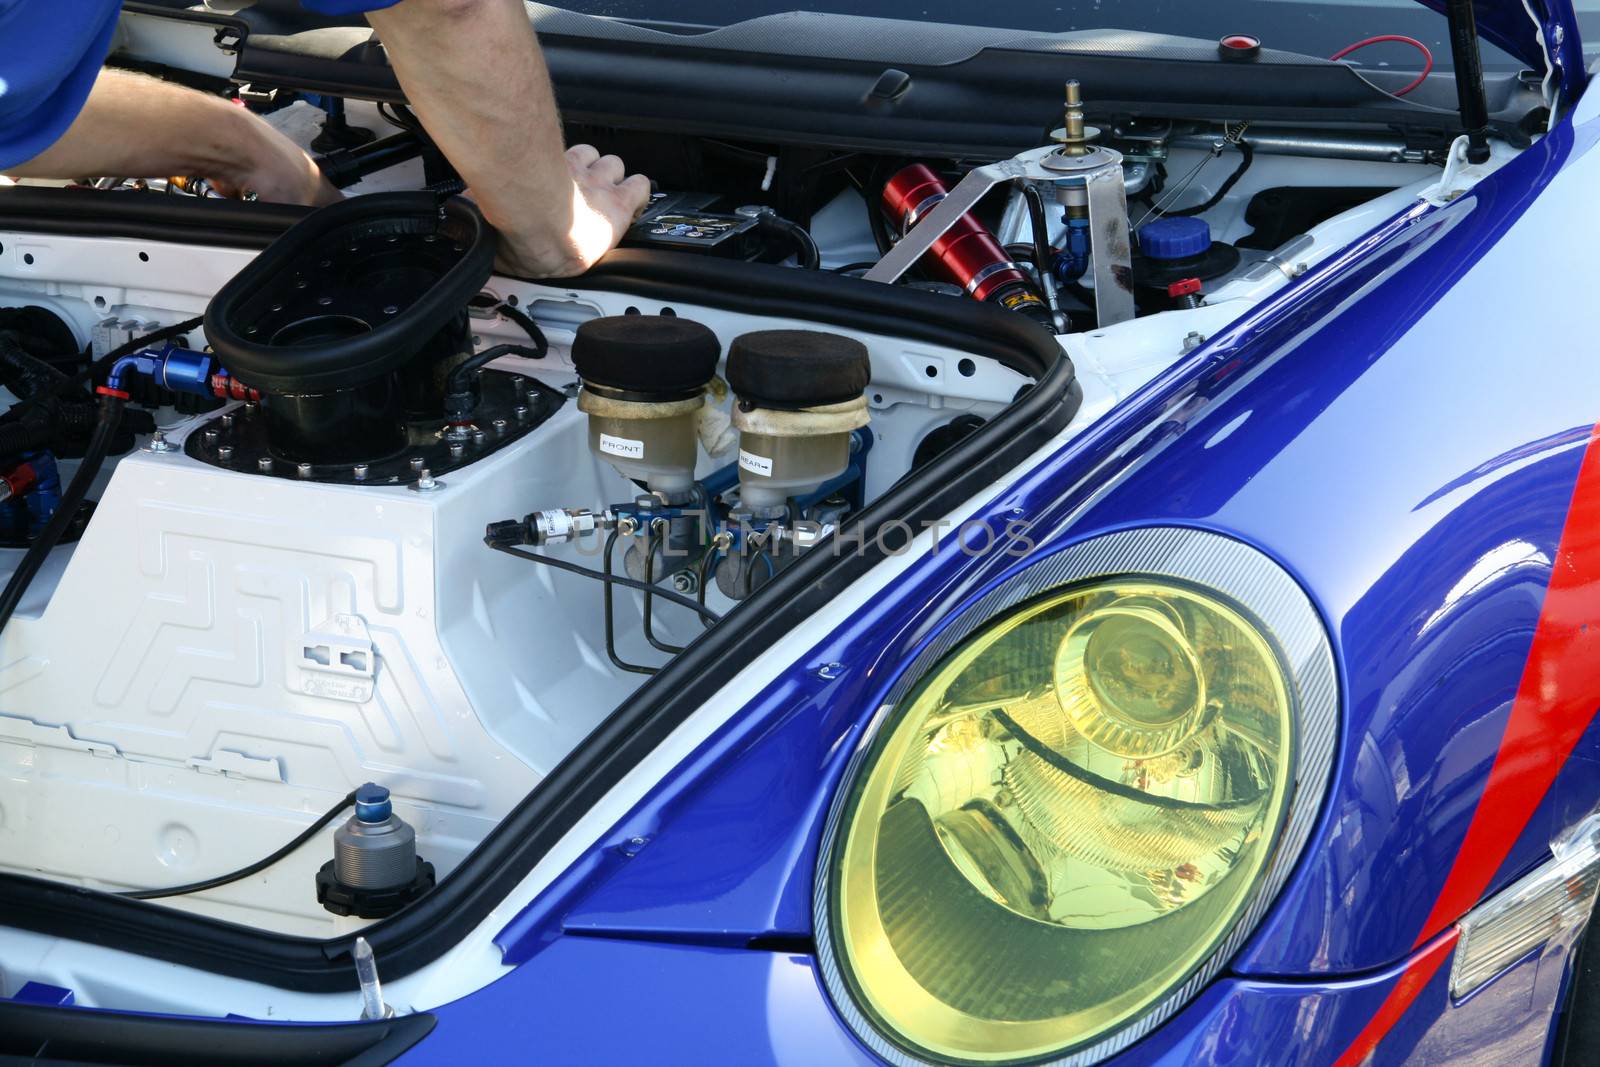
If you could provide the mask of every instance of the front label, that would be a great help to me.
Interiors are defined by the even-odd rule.
[[[740,468],[765,477],[771,477],[773,473],[773,460],[746,451],[740,450]]]
[[[600,451],[605,454],[621,458],[634,459],[643,459],[645,455],[644,442],[602,434],[600,438]]]

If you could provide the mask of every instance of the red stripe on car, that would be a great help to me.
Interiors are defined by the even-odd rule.
[[[1415,944],[1420,946],[1479,902],[1574,748],[1594,719],[1600,700],[1600,429],[1589,439],[1530,653],[1505,732],[1486,785],[1453,866]]]
[[[1421,947],[1478,904],[1600,707],[1600,513],[1600,430],[1597,426],[1587,445],[1527,664],[1487,783],[1452,867],[1414,946]],[[1353,1067],[1364,1060],[1414,1001],[1455,943],[1454,931],[1417,957],[1366,1028],[1338,1062],[1337,1067]]]
[[[1420,954],[1415,955],[1407,962],[1405,971],[1369,1023],[1336,1063],[1334,1067],[1357,1067],[1364,1062],[1450,956],[1459,937],[1458,931],[1452,930]]]

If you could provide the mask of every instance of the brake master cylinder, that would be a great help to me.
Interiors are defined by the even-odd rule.
[[[379,919],[394,914],[432,889],[435,883],[435,868],[417,855],[415,830],[394,812],[389,789],[369,782],[356,792],[355,814],[335,832],[334,858],[322,867],[316,879],[318,902],[335,915],[352,915],[366,919]]]
[[[742,335],[730,347],[727,379],[737,398],[733,421],[740,434],[740,497],[743,510],[762,520],[787,516],[789,501],[815,491],[848,469],[852,433],[871,421],[865,393],[871,377],[867,347],[850,338],[816,331],[776,330]]]
[[[666,502],[682,504],[693,497],[698,438],[697,421],[720,356],[720,343],[710,328],[677,317],[630,315],[590,320],[579,327],[572,350],[574,364],[584,384],[578,407],[587,414],[591,449],[626,478],[640,482]]]

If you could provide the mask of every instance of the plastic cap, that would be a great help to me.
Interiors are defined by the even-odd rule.
[[[387,820],[392,814],[391,794],[388,789],[374,783],[367,783],[359,788],[356,794],[356,816],[361,822],[378,823]]]
[[[1140,251],[1149,259],[1165,261],[1180,260],[1202,255],[1212,247],[1212,241],[1209,226],[1203,219],[1187,217],[1169,217],[1149,223],[1139,229]]]
[[[1200,278],[1187,278],[1170,284],[1167,291],[1169,296],[1175,299],[1200,293],[1204,287]]]

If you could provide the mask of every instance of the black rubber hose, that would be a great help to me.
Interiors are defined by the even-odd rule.
[[[1240,165],[1221,186],[1212,197],[1202,204],[1180,210],[1164,212],[1165,216],[1193,216],[1202,214],[1217,206],[1228,194],[1251,167],[1254,153],[1252,146],[1242,139],[1235,143],[1241,155]]]
[[[233,872],[194,883],[161,889],[119,892],[115,895],[138,900],[154,900],[196,893],[238,882],[278,863],[308,842],[325,828],[345,810],[355,804],[357,792],[351,791],[334,807],[280,849],[248,866]]]
[[[815,241],[807,230],[792,221],[772,213],[766,213],[760,216],[762,228],[785,238],[793,246],[800,268],[814,271],[820,269],[820,252]]]
[[[444,403],[444,414],[447,422],[458,423],[469,420],[477,405],[476,377],[485,366],[506,355],[517,355],[532,359],[543,359],[549,352],[549,343],[533,321],[523,316],[525,320],[524,328],[528,330],[534,347],[517,344],[500,344],[470,356],[452,369],[446,381],[446,393]]]
[[[32,355],[14,332],[4,331],[0,333],[0,385],[4,385],[18,400],[27,400],[39,392],[54,387],[67,379],[67,375],[47,362]]]
[[[150,346],[174,339],[203,325],[203,317],[195,317],[132,340],[111,351],[90,366],[69,378],[65,378],[52,388],[14,406],[8,414],[14,417],[19,417],[51,398],[64,395],[74,388],[79,388],[102,375],[118,360]]]
[[[68,528],[76,519],[80,508],[106,458],[121,421],[125,400],[119,396],[101,395],[97,423],[80,465],[64,491],[52,518],[28,548],[0,595],[0,635],[4,631],[26,592],[51,551],[58,545]]]

